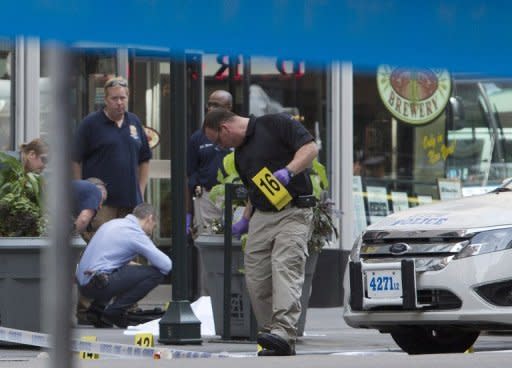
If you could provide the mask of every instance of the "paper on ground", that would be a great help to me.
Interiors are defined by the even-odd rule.
[[[202,336],[215,336],[215,329],[212,308],[210,296],[203,296],[191,304],[191,308],[194,313],[201,323],[200,331]],[[124,335],[134,335],[141,332],[151,333],[155,336],[159,336],[159,323],[160,319],[156,319],[136,326],[130,326],[124,331]]]

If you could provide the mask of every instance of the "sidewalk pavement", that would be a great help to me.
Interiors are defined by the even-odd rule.
[[[313,353],[317,354],[359,350],[363,346],[368,345],[368,340],[374,341],[373,350],[378,349],[386,351],[400,351],[396,345],[390,337],[373,330],[366,330],[352,329],[345,324],[342,317],[343,308],[308,308],[304,336],[298,338],[296,349],[298,354],[305,353],[309,354]],[[155,337],[155,346],[161,346],[168,349],[216,353],[226,353],[256,355],[256,341],[238,340],[223,341],[220,336],[204,336],[201,345],[166,345],[160,344]],[[133,344],[134,336],[124,335],[123,330],[115,328],[99,329],[84,325],[80,325],[74,330],[78,337],[90,335],[97,336],[98,341],[106,341],[116,343]],[[171,285],[161,285],[153,291],[145,298],[138,303],[141,309],[150,309],[162,306],[171,299]]]
[[[265,367],[287,368],[325,367],[352,367],[369,368],[377,366],[398,368],[414,366],[418,368],[433,366],[430,356],[409,357],[399,349],[390,336],[374,330],[354,329],[345,324],[342,317],[343,308],[308,308],[304,337],[299,338],[296,345],[297,357],[256,357],[256,344],[250,341],[228,342],[220,342],[220,337],[204,337],[201,345],[163,345],[155,341],[156,347],[174,350],[243,355],[243,358],[229,358],[225,359],[213,358],[205,360],[204,358],[167,360],[129,359],[125,357],[101,356],[99,360],[78,360],[78,354],[74,354],[75,360],[74,367],[81,368],[109,367],[114,368],[162,367],[199,368],[207,364],[209,368],[260,368],[263,363]],[[468,360],[468,354],[455,354],[442,356],[443,365],[458,367],[493,367],[500,366],[495,362],[502,361],[512,355],[512,336],[500,335],[495,336],[483,334],[475,345],[475,350],[481,352],[478,359]],[[48,368],[50,363],[46,353],[35,349],[0,349],[0,368]],[[128,344],[134,344],[134,336],[123,335],[124,330],[114,328],[100,329],[82,325],[73,329],[76,338],[89,335],[96,336],[99,342]],[[155,290],[139,303],[140,308],[148,309],[163,306],[171,297],[170,286],[164,285]],[[492,355],[493,350],[502,350],[500,354]],[[479,363],[484,358],[489,365]]]

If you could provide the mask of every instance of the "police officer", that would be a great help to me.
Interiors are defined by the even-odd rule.
[[[209,195],[209,191],[214,185],[218,184],[217,177],[218,171],[222,164],[222,160],[230,151],[217,146],[208,140],[201,128],[200,129],[193,133],[189,140],[187,152],[187,172],[189,192],[188,210],[186,218],[186,223],[187,233],[189,233],[192,227],[192,219],[195,228],[199,234],[209,234],[213,233],[211,226],[214,221],[222,218],[222,209],[210,200]],[[222,90],[216,90],[208,97],[207,107],[208,111],[215,108],[232,109],[232,96],[229,92]],[[194,198],[193,206],[190,205],[190,198]]]
[[[235,165],[244,184],[248,189],[251,206],[247,207],[242,219],[233,226],[234,234],[240,234],[248,230],[248,237],[244,256],[246,283],[260,330],[257,341],[264,348],[258,355],[295,355],[295,343],[297,332],[297,324],[301,310],[300,300],[303,283],[307,253],[307,242],[311,234],[312,207],[315,203],[312,194],[312,185],[307,169],[319,152],[313,138],[303,125],[284,114],[273,114],[256,117],[245,118],[223,109],[214,109],[206,115],[203,129],[207,137],[216,144],[223,147],[235,147]]]

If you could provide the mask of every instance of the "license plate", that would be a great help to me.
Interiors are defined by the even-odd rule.
[[[378,271],[366,271],[366,282],[367,298],[397,298],[402,297],[402,285],[401,270],[380,270]]]

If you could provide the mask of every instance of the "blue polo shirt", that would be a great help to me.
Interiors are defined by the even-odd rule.
[[[99,178],[107,184],[108,196],[105,205],[121,208],[132,208],[143,201],[139,186],[138,169],[139,164],[150,160],[152,156],[142,124],[135,114],[126,111],[121,128],[106,116],[102,109],[88,115],[78,126],[75,132],[73,151],[73,160],[82,164],[82,178],[95,177]]]
[[[97,212],[100,206],[102,198],[102,194],[100,189],[94,184],[88,181],[84,180],[72,180],[73,206],[73,214],[75,217],[79,215],[81,211],[87,209],[91,209]]]
[[[222,167],[222,162],[224,157],[231,152],[229,149],[222,149],[211,142],[200,129],[194,132],[190,138],[187,149],[187,167],[188,185],[191,190],[198,185],[210,190],[212,186],[218,184],[217,175],[218,169]]]

